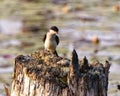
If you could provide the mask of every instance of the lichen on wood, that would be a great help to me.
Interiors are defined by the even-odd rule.
[[[78,56],[75,50],[74,49],[72,53],[72,57],[70,60],[66,58],[56,56],[53,54],[49,52],[42,49],[39,50],[26,56],[22,55],[17,56],[15,59],[15,60],[12,85],[11,96],[107,96],[108,78],[109,71],[110,65],[108,61],[106,61],[105,66],[102,64],[98,62],[94,64],[90,65],[86,57],[83,58],[83,60],[79,61]]]

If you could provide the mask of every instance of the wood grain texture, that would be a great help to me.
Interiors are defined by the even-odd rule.
[[[98,62],[97,62],[94,64],[89,64],[89,63],[86,57],[83,58],[83,60],[79,60],[76,52],[74,49],[73,51],[71,60],[67,59],[68,58],[57,57],[50,53],[44,50],[39,50],[39,51],[32,53],[31,54],[26,56],[22,55],[16,57],[15,60],[13,76],[12,87],[11,92],[11,96],[107,96],[108,82],[110,64],[107,60],[104,65]]]

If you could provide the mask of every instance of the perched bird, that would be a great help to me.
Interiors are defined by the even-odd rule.
[[[56,51],[56,48],[59,43],[59,39],[58,35],[57,35],[59,30],[56,26],[52,26],[49,30],[45,35],[43,39],[44,45],[45,50],[46,50],[56,55],[57,57],[58,55]]]

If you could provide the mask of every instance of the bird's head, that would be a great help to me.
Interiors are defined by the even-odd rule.
[[[59,29],[55,26],[51,26],[53,27],[50,27],[50,31],[54,31],[54,32],[58,33]]]

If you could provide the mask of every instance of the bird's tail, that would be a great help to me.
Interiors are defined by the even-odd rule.
[[[59,57],[57,51],[55,49],[54,54],[58,57]]]

